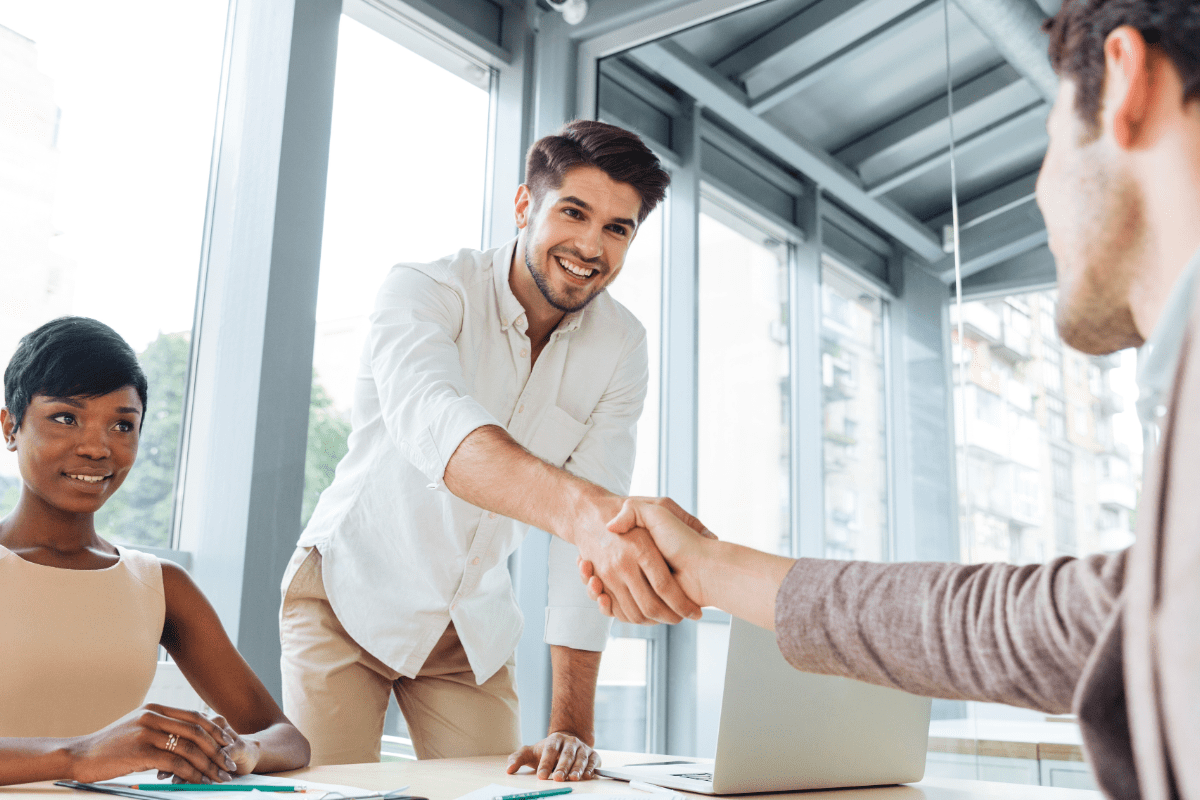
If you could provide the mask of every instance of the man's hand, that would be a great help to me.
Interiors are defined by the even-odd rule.
[[[535,769],[540,780],[570,781],[587,780],[593,777],[596,768],[600,766],[600,757],[593,748],[580,738],[566,732],[554,732],[533,746],[525,746],[510,756],[506,772],[511,775],[525,765]]]
[[[630,498],[623,504],[620,513],[606,525],[609,531],[622,534],[632,530],[645,530],[650,534],[673,574],[689,597],[702,606],[707,604],[698,571],[685,569],[684,565],[697,554],[697,547],[701,538],[717,539],[696,517],[685,511],[670,498]],[[589,596],[598,602],[601,612],[627,622],[631,622],[619,599],[606,590],[606,584],[590,562],[581,555],[579,565],[582,580],[587,584]]]
[[[638,624],[652,624],[656,622],[679,623],[683,617],[699,619],[702,611],[687,595],[674,578],[647,531],[641,527],[629,526],[618,532],[612,530],[608,523],[621,512],[621,498],[605,493],[602,497],[589,497],[573,517],[571,540],[580,551],[580,560],[589,562],[594,574],[599,577],[616,607],[620,609],[619,620]]]

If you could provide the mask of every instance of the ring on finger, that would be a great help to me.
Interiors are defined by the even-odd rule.
[[[178,734],[173,733],[169,735],[164,749],[169,752],[174,752],[179,740]]]

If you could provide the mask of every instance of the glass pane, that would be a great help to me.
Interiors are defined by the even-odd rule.
[[[1133,521],[1142,467],[1142,431],[1136,415],[1135,351],[1128,350],[1108,356],[1087,356],[1062,345],[1054,328],[1055,292],[1041,292],[963,304],[965,352],[970,357],[965,399],[966,427],[959,423],[956,433],[960,456],[960,487],[964,562],[1038,563],[1061,555],[1079,556],[1122,549],[1133,542]],[[957,342],[957,310],[951,305],[952,340]]]
[[[965,392],[961,390],[958,364],[953,368],[962,562],[1042,563],[1059,555],[1085,555],[1122,549],[1133,542],[1133,517],[1140,481],[1142,458],[1141,428],[1136,415],[1135,353],[1132,349],[1104,357],[1086,356],[1063,345],[1055,328],[1056,293],[1048,290],[962,304],[963,347],[957,347],[959,310],[950,303],[951,339],[967,371]],[[1081,748],[1081,735],[1072,717],[1050,717],[1034,711],[996,704],[935,701],[927,776],[1038,783],[1037,760],[975,758],[963,755],[979,741],[1009,742],[1012,750],[1034,749],[1034,742],[1052,741]],[[1080,762],[1056,762],[1064,768],[1052,778],[1056,785],[1096,788],[1089,769]]]
[[[634,314],[646,329],[649,364],[649,379],[643,412],[637,426],[636,457],[630,493],[636,496],[658,496],[659,415],[661,346],[661,317],[663,262],[663,204],[643,222],[628,253],[624,267],[609,289],[611,295]]]
[[[346,451],[355,378],[375,293],[390,267],[398,262],[429,262],[464,248],[481,245],[489,111],[486,71],[472,84],[345,15],[340,25],[314,353],[314,376],[309,425],[303,519],[306,525],[322,490],[331,483],[336,465]]]
[[[650,657],[653,643],[648,639],[610,637],[602,657],[599,672],[595,706],[596,748],[638,752],[648,752],[649,669],[651,662]]]
[[[888,500],[885,377],[883,338],[884,314],[883,300],[850,277],[826,255],[822,265],[821,313],[821,370],[823,409],[825,534],[825,558],[868,560],[890,559]]]
[[[227,4],[224,0],[175,3],[130,0],[119,4],[64,0],[50,4],[0,0],[0,284],[0,365],[6,365],[20,337],[52,318],[69,314],[94,317],[114,327],[137,351],[149,378],[149,403],[137,461],[122,487],[96,517],[97,529],[107,538],[126,543],[170,546],[176,464],[222,60]],[[15,456],[5,450],[0,457],[0,517],[14,506],[21,491]]]
[[[699,222],[699,370],[698,515],[721,538],[775,553],[790,553],[788,416],[787,247],[765,235],[755,241],[702,213]]]

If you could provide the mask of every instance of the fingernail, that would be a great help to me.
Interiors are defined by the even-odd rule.
[[[234,741],[232,737],[226,732],[222,731],[222,735],[224,742],[228,745],[232,745]]]
[[[202,776],[201,782],[205,784],[211,784],[213,783],[212,779],[206,776]]]
[[[225,755],[224,760],[227,769],[232,770],[236,770],[236,763],[227,755]]]
[[[218,776],[221,781],[227,781],[231,780],[230,774],[224,771],[219,769],[218,772]]]

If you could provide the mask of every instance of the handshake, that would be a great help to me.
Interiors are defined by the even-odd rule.
[[[705,590],[706,579],[717,538],[698,520],[669,498],[624,498],[617,513],[599,530],[597,525],[577,530],[574,541],[580,551],[579,568],[590,597],[598,603],[602,612],[621,621],[640,624],[679,623],[683,618],[700,619],[702,606],[712,604]],[[621,498],[606,498],[609,509]]]

